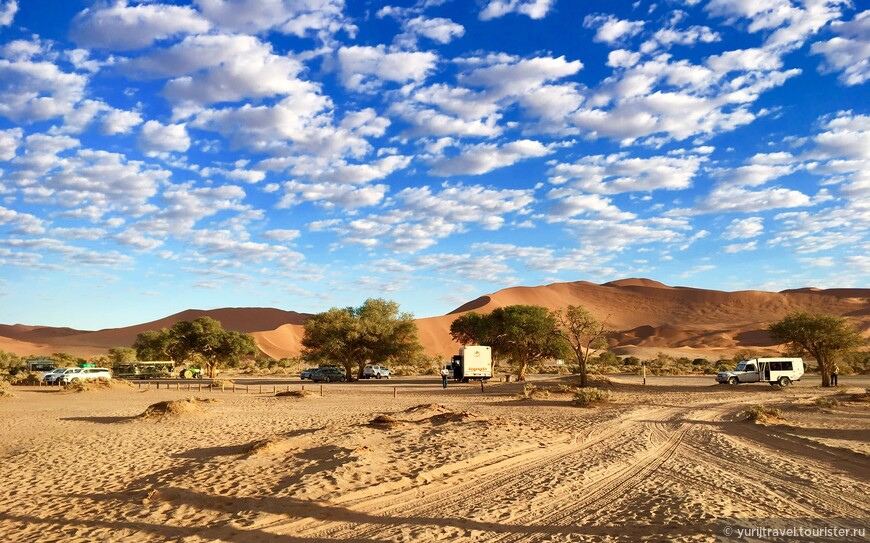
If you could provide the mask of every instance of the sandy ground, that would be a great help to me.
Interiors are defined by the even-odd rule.
[[[612,404],[577,409],[557,387],[571,378],[537,377],[532,382],[553,391],[521,401],[519,384],[453,385],[443,391],[435,378],[337,384],[305,386],[313,395],[276,398],[270,391],[259,394],[143,390],[118,385],[108,390],[74,393],[36,387],[15,387],[13,398],[0,398],[0,533],[5,542],[131,542],[460,541],[718,541],[722,518],[870,518],[870,401],[858,397],[870,383],[869,379],[843,378],[839,389],[819,389],[817,376],[782,391],[765,385],[716,386],[710,378],[653,378],[645,388],[636,377],[611,377]],[[738,413],[760,403],[783,410],[781,418],[760,425],[743,419]],[[177,411],[160,416],[139,417],[154,403],[196,396],[217,401],[176,404]],[[385,415],[386,424],[371,425],[372,420]]]

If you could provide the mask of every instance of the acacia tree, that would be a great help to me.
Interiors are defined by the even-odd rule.
[[[178,363],[197,358],[205,364],[209,377],[214,378],[218,366],[222,363],[236,361],[243,356],[256,354],[258,350],[256,341],[251,335],[234,331],[227,331],[223,329],[220,322],[210,317],[201,317],[193,321],[179,321],[169,329],[146,332],[138,335],[134,346],[140,359],[148,360],[168,358]]]
[[[568,306],[564,309],[556,310],[552,315],[558,324],[556,331],[568,345],[573,352],[579,364],[580,382],[581,387],[587,387],[587,368],[592,350],[606,348],[607,319],[600,322],[583,306]]]
[[[133,362],[137,360],[137,353],[135,349],[126,347],[115,347],[108,350],[108,361],[113,365],[118,365]]]
[[[822,387],[830,387],[830,372],[835,362],[835,357],[867,343],[860,333],[843,318],[826,314],[812,314],[804,312],[797,312],[788,315],[784,319],[769,326],[771,338],[778,343],[787,345],[789,351],[799,354],[807,353],[817,360],[822,376]]]
[[[490,314],[497,334],[494,349],[511,361],[517,369],[518,380],[523,381],[530,364],[553,358],[560,358],[564,356],[566,347],[564,341],[556,332],[556,321],[546,308],[539,306],[514,305],[497,308]]]
[[[302,358],[315,363],[334,363],[344,367],[348,381],[353,378],[353,369],[357,365],[357,377],[361,377],[364,365],[387,363],[417,357],[423,349],[418,340],[416,324],[411,314],[400,313],[398,304],[384,299],[367,299],[361,307],[334,308],[311,317],[304,322],[303,351]]]
[[[463,345],[484,345],[492,347],[493,371],[498,368],[502,355],[497,347],[498,333],[496,329],[494,320],[490,314],[480,314],[473,311],[454,319],[450,326],[450,334],[454,341]]]

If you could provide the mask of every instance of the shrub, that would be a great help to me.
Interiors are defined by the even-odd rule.
[[[742,414],[744,415],[749,419],[758,422],[762,422],[770,418],[779,418],[781,415],[781,411],[776,408],[770,408],[761,404],[747,408]]]
[[[4,380],[0,380],[0,397],[11,397],[13,396],[9,390],[9,384],[8,382]]]
[[[574,406],[581,407],[586,407],[598,403],[608,402],[611,401],[611,395],[609,391],[591,387],[578,389],[575,394],[572,403]]]
[[[815,399],[813,403],[818,407],[823,408],[830,408],[835,406],[839,404],[838,400],[828,397],[820,397]]]
[[[11,384],[17,385],[32,386],[38,386],[41,381],[41,377],[39,373],[24,371],[26,372],[20,372],[11,377],[10,380]]]

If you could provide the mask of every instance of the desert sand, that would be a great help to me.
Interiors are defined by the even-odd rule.
[[[13,398],[0,398],[0,533],[6,542],[118,542],[477,541],[717,541],[723,518],[870,518],[870,404],[866,391],[870,378],[843,377],[840,389],[820,389],[818,377],[812,375],[784,390],[761,385],[716,386],[710,377],[651,378],[645,387],[636,376],[612,376],[600,385],[611,392],[613,401],[588,408],[572,407],[570,393],[559,392],[576,378],[533,376],[531,381],[539,390],[524,400],[522,383],[452,384],[444,391],[436,377],[399,378],[386,382],[333,383],[321,387],[296,381],[275,386],[298,394],[276,397],[269,382],[247,394],[216,391],[156,390],[115,383],[110,389],[73,393],[46,387],[13,387]],[[743,409],[761,404],[781,409],[781,416],[761,424],[744,419]]]

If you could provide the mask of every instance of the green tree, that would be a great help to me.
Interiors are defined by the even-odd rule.
[[[255,339],[249,334],[224,330],[219,321],[209,317],[202,317],[192,321],[179,321],[169,329],[146,332],[138,335],[134,346],[140,359],[147,360],[170,359],[177,363],[193,360],[201,361],[206,367],[209,377],[214,378],[219,364],[236,364],[241,357],[257,355],[258,349]]]
[[[484,315],[472,311],[461,316],[452,321],[450,328],[450,333],[453,340],[463,345],[490,345],[494,343],[496,338],[495,330],[493,328],[493,320],[489,314]]]
[[[133,346],[138,360],[143,361],[151,361],[168,360],[178,361],[170,355],[169,349],[171,338],[169,329],[164,328],[160,330],[146,331],[138,334]]]
[[[492,348],[510,361],[517,369],[518,380],[524,380],[529,365],[548,359],[563,358],[567,351],[567,345],[558,332],[556,319],[546,308],[539,306],[513,305],[494,309],[490,315],[496,335]]]
[[[400,313],[398,303],[381,299],[368,299],[358,308],[334,308],[315,315],[305,321],[302,343],[304,360],[315,363],[332,363],[344,367],[348,380],[352,379],[355,365],[358,378],[366,364],[387,364],[418,357],[422,350],[417,337],[417,327],[412,315],[407,313]]]
[[[453,320],[450,327],[450,333],[453,340],[462,345],[483,345],[492,347],[493,371],[497,371],[504,354],[497,348],[498,336],[497,324],[491,314],[480,314],[472,311]]]
[[[124,347],[115,347],[108,350],[108,359],[111,365],[117,365],[134,362],[137,360],[137,352],[134,348]]]
[[[866,343],[860,333],[843,318],[826,314],[812,314],[804,312],[797,312],[788,315],[781,321],[771,324],[769,328],[771,338],[778,343],[787,345],[788,351],[798,354],[808,354],[817,360],[822,375],[822,387],[830,387],[830,372],[837,356],[847,353]]]
[[[587,379],[588,365],[592,351],[608,347],[605,335],[607,331],[607,319],[600,322],[583,306],[570,306],[556,311],[552,315],[558,325],[556,331],[568,345],[576,358],[579,366],[580,382],[581,387],[587,387]]]

